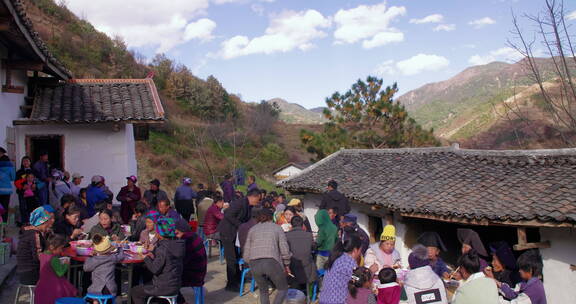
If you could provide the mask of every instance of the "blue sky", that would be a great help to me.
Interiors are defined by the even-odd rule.
[[[106,33],[123,37],[129,47],[151,58],[160,51],[191,68],[195,75],[203,78],[214,74],[229,92],[241,95],[245,101],[256,101],[278,97],[309,107],[325,106],[324,100],[334,92],[347,90],[355,80],[371,75],[382,77],[386,83],[398,82],[401,94],[427,83],[444,80],[458,73],[467,67],[496,60],[513,61],[518,59],[518,55],[506,46],[506,40],[512,38],[511,12],[534,14],[539,12],[544,4],[543,0],[427,0],[351,1],[329,0],[165,0],[161,6],[157,0],[67,0],[68,7]],[[576,1],[565,2],[567,12],[576,12]]]

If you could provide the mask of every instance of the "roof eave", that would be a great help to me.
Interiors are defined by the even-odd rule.
[[[41,61],[46,64],[49,70],[58,77],[65,80],[71,78],[72,76],[69,72],[59,68],[54,65],[36,43],[36,42],[30,33],[29,30],[23,23],[11,0],[3,0],[4,4],[10,12],[13,17],[16,24],[18,28]]]

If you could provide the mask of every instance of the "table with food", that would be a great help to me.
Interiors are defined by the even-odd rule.
[[[80,240],[76,241],[71,241],[69,246],[63,252],[63,256],[71,259],[73,262],[70,267],[69,280],[81,291],[83,287],[83,263],[89,258],[94,255],[94,248],[91,240]],[[116,249],[114,250],[122,250],[124,254],[124,259],[117,266],[122,271],[126,271],[128,275],[128,288],[127,292],[128,298],[128,303],[131,303],[131,297],[130,290],[133,285],[133,277],[134,265],[143,263],[145,256],[148,252],[144,244],[137,242],[130,242],[125,240],[121,241],[111,242]]]

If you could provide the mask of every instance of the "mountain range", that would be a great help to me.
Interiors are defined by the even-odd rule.
[[[540,91],[528,71],[527,62],[523,60],[516,63],[493,62],[488,64],[470,67],[448,80],[427,84],[417,89],[408,92],[396,99],[405,105],[410,115],[425,128],[433,128],[437,136],[451,142],[459,142],[474,148],[512,148],[514,139],[510,132],[516,132],[520,129],[530,129],[525,125],[521,125],[517,118],[505,115],[513,108],[528,114],[532,123],[531,130],[520,130],[521,136],[526,139],[529,147],[539,148],[554,144],[543,140],[541,132],[548,132],[552,124],[547,119]],[[537,58],[536,62],[546,86],[553,90],[557,87],[554,81],[555,74],[552,58]],[[540,129],[540,133],[533,133]]]
[[[401,95],[396,100],[404,104],[410,115],[425,128],[433,128],[437,137],[448,142],[460,142],[464,147],[485,149],[500,148],[517,148],[519,137],[524,141],[523,147],[539,148],[554,147],[558,144],[555,140],[552,128],[538,86],[534,84],[525,61],[521,61],[514,63],[496,62],[467,68],[450,79],[438,82],[430,83]],[[322,114],[324,107],[309,109],[276,97],[268,102],[275,102],[282,111],[280,118],[285,122],[291,124],[320,124],[326,121]],[[552,90],[556,89],[554,66],[551,58],[537,58],[536,62],[546,86]],[[515,117],[506,116],[511,107],[527,114],[531,121],[530,125],[521,122]]]
[[[289,124],[322,124],[328,120],[322,115],[324,108],[320,107],[312,109],[307,109],[300,105],[296,103],[292,103],[280,98],[274,98],[266,101],[271,104],[275,103],[280,110],[280,119],[285,122]]]

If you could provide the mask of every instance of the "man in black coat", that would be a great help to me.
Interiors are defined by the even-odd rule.
[[[231,291],[237,291],[239,287],[240,273],[238,263],[238,258],[235,243],[236,236],[240,225],[250,220],[252,207],[258,205],[260,201],[260,192],[257,188],[253,190],[249,191],[246,197],[233,201],[224,213],[224,217],[218,226],[218,230],[224,250],[224,254],[226,262],[227,278],[226,290]]]
[[[338,220],[342,216],[349,213],[351,209],[350,210],[350,205],[348,199],[341,193],[337,190],[338,186],[337,182],[333,180],[328,182],[327,191],[323,196],[319,209],[325,209],[327,210],[335,207],[338,209],[333,209],[338,211],[337,218]]]
[[[303,218],[297,215],[291,219],[292,230],[286,233],[286,238],[289,245],[290,251],[292,253],[290,265],[290,271],[294,274],[294,278],[288,280],[292,288],[298,289],[307,293],[306,284],[312,283],[317,280],[317,272],[316,265],[312,256],[312,252],[315,248],[312,232],[303,230]]]

